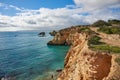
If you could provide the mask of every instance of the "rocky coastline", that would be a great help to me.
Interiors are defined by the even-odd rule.
[[[120,33],[119,35],[120,25],[118,20],[117,27],[116,26],[114,27],[112,23],[116,20],[111,20],[111,24],[110,21],[106,22],[99,20],[101,21],[96,22],[91,25],[81,26],[73,26],[69,28],[63,29],[56,32],[54,31],[55,32],[53,40],[50,41],[46,44],[51,45],[66,45],[71,46],[65,58],[64,65],[64,69],[59,74],[57,78],[57,80],[120,80],[120,44],[119,46],[120,40]],[[104,28],[103,26],[108,26],[105,29],[109,31],[110,32],[105,32],[105,31],[100,29],[101,26],[104,30]],[[100,25],[100,26],[96,26],[96,25]]]

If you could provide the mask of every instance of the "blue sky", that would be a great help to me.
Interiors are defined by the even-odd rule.
[[[10,31],[29,30],[38,30],[42,28],[48,29],[49,28],[55,29],[58,28],[63,28],[68,27],[74,25],[86,24],[90,24],[94,22],[95,21],[102,19],[102,20],[115,19],[120,19],[120,0],[104,0],[106,1],[98,0],[0,0],[0,31]]]
[[[65,7],[67,5],[73,5],[74,4],[73,0],[0,0],[1,4],[2,3],[13,5],[19,7],[23,7],[29,9],[38,9],[42,7],[49,8],[58,8]]]
[[[8,5],[13,5],[17,7],[22,8],[36,10],[42,8],[42,7],[47,8],[51,8],[52,9],[57,8],[61,8],[66,6],[67,5],[74,5],[74,4],[73,0],[0,0],[0,2],[5,4]],[[0,8],[0,12],[3,14],[12,16],[13,14],[14,16],[17,11],[13,9],[8,9]]]

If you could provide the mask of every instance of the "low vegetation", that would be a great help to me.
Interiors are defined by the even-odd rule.
[[[93,35],[90,39],[89,37],[88,44],[90,49],[91,48],[93,50],[97,50],[111,52],[116,53],[120,53],[120,47],[114,46],[110,46],[102,42],[100,42],[100,40],[101,38],[96,35],[94,37]]]
[[[99,20],[92,24],[93,27],[101,27],[105,26],[109,26],[112,25],[107,22],[102,20]]]
[[[101,38],[96,35],[94,37],[93,35],[90,39],[89,37],[88,44],[89,46],[96,45],[104,44],[104,43],[99,41]]]
[[[115,20],[108,20],[108,23],[111,24],[120,24],[120,20],[113,19]]]
[[[120,27],[110,27],[104,26],[106,27],[100,27],[98,30],[98,31],[103,32],[107,34],[120,34]]]
[[[78,29],[78,33],[84,32],[85,33],[90,35],[93,34],[97,34],[88,27],[81,27]]]
[[[120,20],[112,19],[114,20],[103,21],[105,20],[99,20],[93,23],[92,25],[93,27],[97,27],[110,26],[119,26],[120,24]]]
[[[116,53],[120,53],[120,47],[115,46],[103,45],[94,45],[90,47],[92,48],[91,49],[95,50],[99,50],[111,52]]]

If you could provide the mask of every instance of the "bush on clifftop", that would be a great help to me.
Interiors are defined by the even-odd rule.
[[[99,20],[92,24],[93,27],[100,27],[104,26],[108,26],[112,25],[102,20]]]
[[[96,36],[92,36],[88,41],[88,44],[89,46],[102,44],[104,43],[99,41],[101,38],[95,35]]]
[[[120,24],[120,20],[112,19],[114,20],[108,20],[108,23],[111,24]]]
[[[120,34],[120,27],[101,27],[97,30],[103,32],[107,34]]]
[[[82,33],[82,32],[90,35],[93,34],[97,34],[88,27],[81,27],[78,29],[78,33]]]

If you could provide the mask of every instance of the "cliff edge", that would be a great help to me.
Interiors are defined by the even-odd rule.
[[[63,71],[60,73],[57,80],[120,80],[120,66],[119,64],[115,62],[115,58],[116,59],[120,56],[118,55],[112,54],[112,55],[107,52],[105,52],[93,51],[89,49],[87,43],[88,45],[87,37],[88,36],[84,34],[80,34],[76,33],[75,36],[77,38],[74,38],[75,42],[74,40],[74,45],[72,45],[70,49],[65,58],[65,63]]]
[[[52,41],[48,42],[48,45],[71,45],[71,46],[65,58],[64,65],[64,69],[60,73],[58,76],[57,80],[120,80],[120,30],[119,23],[117,27],[114,23],[115,26],[111,26],[113,25],[111,24],[108,25],[107,22],[101,23],[101,21],[100,20],[100,26],[102,27],[93,27],[89,25],[90,26],[76,26],[58,31],[55,35],[54,39]],[[95,25],[98,25],[99,23],[98,21]],[[105,25],[106,23],[107,25]]]

